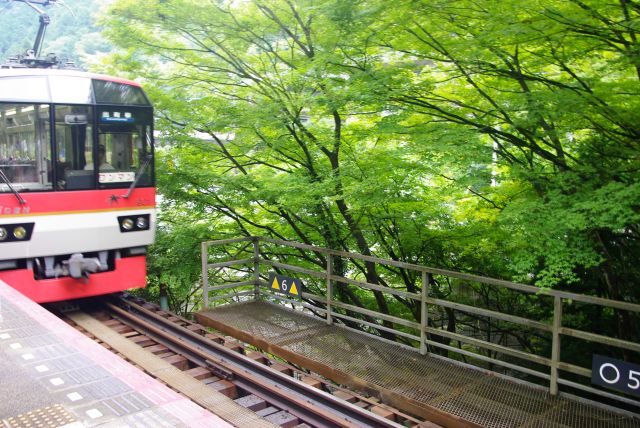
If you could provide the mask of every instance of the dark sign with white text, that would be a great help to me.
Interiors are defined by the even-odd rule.
[[[592,361],[592,371],[591,382],[593,384],[613,389],[629,394],[640,397],[640,365],[630,363],[615,359],[594,354]]]
[[[299,296],[302,288],[302,282],[298,279],[285,276],[281,275],[277,275],[274,273],[270,273],[269,280],[270,286],[273,290],[288,294],[288,295]]]

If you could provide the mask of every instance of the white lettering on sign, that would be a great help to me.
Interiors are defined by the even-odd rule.
[[[269,280],[271,284],[272,289],[292,295],[298,296],[300,293],[300,289],[302,285],[301,281],[297,279],[275,274],[276,273],[270,273]]]
[[[0,215],[12,215],[29,214],[30,212],[30,208],[28,207],[10,207],[0,206]]]
[[[640,371],[635,371],[631,370],[630,372],[629,370],[629,378],[633,383],[634,384],[631,383],[627,384],[628,387],[635,390],[640,388]]]
[[[608,383],[609,384],[613,384],[617,383],[620,378],[620,373],[617,367],[610,363],[605,363],[600,366],[600,376],[604,382]],[[612,371],[616,373],[613,379],[607,378],[605,375],[605,368],[610,368],[614,370]]]
[[[603,386],[603,387],[615,389],[622,392],[636,396],[640,396],[640,365],[600,355],[593,355],[592,366],[592,377],[591,382],[595,385]]]
[[[110,183],[129,182],[133,182],[135,179],[135,172],[99,172],[99,179],[100,183]]]

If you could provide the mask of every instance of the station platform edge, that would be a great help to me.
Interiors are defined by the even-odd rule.
[[[63,427],[67,428],[96,427],[229,427],[233,426],[164,385],[87,337],[41,306],[31,301],[0,280],[0,398],[0,427]]]

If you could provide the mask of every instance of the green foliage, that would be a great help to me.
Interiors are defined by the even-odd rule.
[[[95,0],[65,0],[63,5],[41,7],[51,17],[51,22],[47,28],[42,50],[42,54],[54,53],[65,60],[70,60],[79,66],[87,66],[98,62],[99,58],[111,50],[113,46],[101,35],[101,30],[95,23],[96,18],[111,1]],[[38,13],[25,4],[0,0],[0,28],[2,35],[0,39],[0,62],[4,62],[9,57],[24,53],[33,47],[39,25]]]
[[[639,119],[637,94],[640,75],[635,28],[639,22],[637,10],[625,3],[615,5],[598,2],[561,2],[536,0],[531,2],[474,4],[442,2],[421,2],[416,10],[405,9],[405,32],[390,33],[388,45],[425,62],[411,91],[400,94],[396,101],[409,106],[416,116],[412,121],[424,120],[444,126],[443,133],[457,127],[472,130],[481,140],[494,145],[499,162],[493,169],[497,185],[488,190],[499,209],[498,225],[511,232],[512,264],[520,280],[531,280],[544,287],[562,286],[583,281],[585,273],[615,276],[616,280],[606,285],[611,296],[625,296],[637,300],[638,295],[630,280],[639,273],[628,256],[638,251],[639,166],[637,124]],[[411,16],[429,16],[428,23]],[[630,250],[618,254],[620,246]]]
[[[149,300],[159,301],[161,287],[165,287],[165,292],[168,296],[170,307],[177,311],[182,313],[190,311],[194,301],[202,300],[200,296],[193,297],[194,289],[193,285],[199,281],[200,259],[200,242],[207,240],[211,233],[210,225],[197,220],[187,212],[181,211],[171,204],[162,204],[160,207],[162,220],[159,224],[155,244],[149,248],[147,272],[149,280],[146,289],[142,291]]]
[[[174,212],[161,214],[205,226],[195,236],[266,235],[408,262],[467,271],[632,301],[639,301],[637,257],[640,253],[639,108],[638,7],[628,2],[534,0],[501,2],[397,1],[391,9],[386,1],[289,0],[200,2],[192,0],[117,0],[103,19],[110,37],[121,49],[104,64],[142,79],[159,112],[158,128],[166,138],[159,189]],[[418,280],[399,271],[381,272],[370,265],[336,265],[337,273],[356,270],[366,282],[388,284],[414,292],[421,287]],[[386,312],[400,304],[418,320],[419,309],[407,301],[388,302],[379,293],[363,296],[345,289],[345,299]],[[162,230],[180,240],[185,229]],[[195,285],[197,265],[185,277]],[[619,318],[619,331],[633,329]],[[521,311],[536,311],[517,301]]]

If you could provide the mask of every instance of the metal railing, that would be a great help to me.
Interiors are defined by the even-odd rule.
[[[636,358],[640,355],[640,344],[603,334],[580,330],[563,323],[563,309],[577,305],[594,305],[604,310],[640,314],[640,305],[580,294],[548,289],[496,279],[318,247],[294,242],[258,237],[248,237],[202,242],[203,307],[209,308],[212,303],[217,304],[255,299],[264,299],[296,305],[324,318],[327,324],[340,322],[344,325],[375,332],[377,336],[389,337],[402,341],[401,345],[422,353],[457,354],[458,359],[472,358],[487,367],[499,366],[511,373],[519,372],[521,377],[538,379],[537,383],[548,382],[549,392],[556,396],[560,385],[640,407],[639,401],[589,386],[592,368],[562,360],[562,340],[591,342],[622,352],[632,353]],[[487,288],[488,292],[513,293],[533,299],[534,304],[548,306],[552,319],[531,319],[486,305],[461,303],[435,293],[435,286],[443,283],[460,288],[471,285]],[[469,333],[469,328],[445,328],[443,314],[462,314],[486,325],[501,323],[505,326],[515,326],[550,342],[550,352],[546,355],[530,352],[512,343],[482,338]],[[413,302],[420,310],[413,317],[391,310],[386,313],[341,301],[339,297],[348,289],[369,290],[391,303],[396,299]],[[306,277],[309,285],[298,300],[273,292],[265,279],[270,270]],[[367,282],[364,267],[377,269],[389,278],[414,274],[421,286],[410,290],[403,286],[396,287]],[[212,274],[217,282],[223,277],[232,278],[214,286],[209,285]],[[335,270],[339,261],[341,273]],[[214,255],[209,250],[216,248]]]

